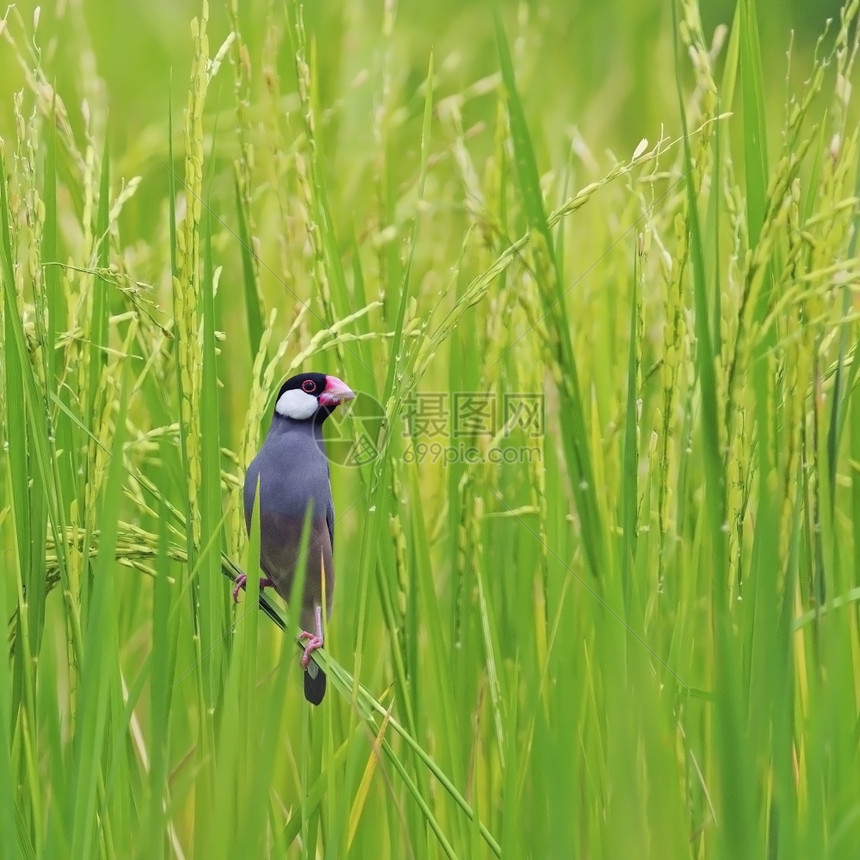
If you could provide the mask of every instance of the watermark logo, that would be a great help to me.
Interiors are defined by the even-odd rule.
[[[449,466],[457,463],[471,465],[480,464],[503,465],[521,465],[542,461],[542,447],[535,445],[527,446],[504,446],[494,445],[483,447],[461,443],[447,445],[439,442],[409,441],[402,457],[406,463],[429,463]]]
[[[492,392],[414,392],[404,404],[404,426],[403,433],[404,437],[492,438],[501,433],[504,439],[519,433],[533,439],[543,437],[545,430],[545,406],[543,393],[507,392],[500,395]]]
[[[402,404],[402,435],[405,442],[404,461],[413,463],[514,465],[541,462],[543,448],[537,442],[545,433],[545,406],[543,393],[517,392],[502,393],[461,391],[438,392],[415,392]],[[355,399],[339,406],[326,420],[326,454],[330,462],[344,467],[361,467],[378,459],[385,414],[382,404],[369,394],[358,393]]]
[[[348,467],[360,467],[375,461],[380,453],[378,446],[385,415],[383,406],[371,395],[359,392],[354,399],[341,405],[328,417],[325,427],[325,452],[329,461],[337,465]]]
[[[457,463],[507,465],[540,462],[543,448],[533,442],[543,436],[545,431],[544,394],[529,392],[507,392],[503,393],[458,391],[454,392],[415,392],[404,404],[403,436],[408,439],[403,457],[407,462],[452,464]]]

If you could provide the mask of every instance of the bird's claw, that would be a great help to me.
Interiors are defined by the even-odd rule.
[[[316,634],[306,631],[302,631],[298,638],[301,640],[308,640],[300,662],[303,668],[307,669],[311,659],[311,653],[323,646],[324,642],[323,638]]]
[[[232,593],[234,603],[238,603],[239,591],[246,586],[247,579],[247,575],[243,573],[238,575],[234,581],[235,584]],[[258,581],[261,594],[265,588],[274,586],[273,581],[267,578],[262,578]]]

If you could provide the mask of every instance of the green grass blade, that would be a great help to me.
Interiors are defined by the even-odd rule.
[[[252,240],[249,234],[247,217],[237,177],[236,182],[236,202],[238,226],[238,238],[242,262],[242,267],[245,302],[245,309],[251,360],[253,361],[257,354],[263,334],[263,323],[255,268],[254,264]]]
[[[117,429],[100,507],[103,513],[98,553],[92,570],[93,586],[83,633],[83,658],[80,669],[80,703],[78,715],[81,728],[75,739],[71,782],[80,789],[69,798],[67,829],[70,836],[70,856],[92,856],[101,838],[99,821],[106,825],[105,809],[103,757],[109,733],[120,728],[113,723],[117,715],[111,705],[114,671],[118,658],[118,633],[115,626],[116,615],[115,568],[117,521],[110,513],[118,508],[124,474],[122,451],[127,403],[125,393],[121,388],[117,421]]]
[[[736,23],[738,30],[742,100],[744,115],[744,149],[746,173],[746,198],[750,245],[754,247],[759,239],[767,205],[768,168],[767,163],[766,115],[764,105],[764,87],[756,5],[755,0],[739,0]]]
[[[532,236],[533,253],[544,306],[544,316],[551,327],[556,365],[555,379],[562,402],[560,417],[564,430],[565,449],[571,484],[581,522],[581,534],[592,573],[598,576],[603,568],[604,539],[587,431],[584,405],[568,322],[565,298],[566,294],[556,262],[553,241],[545,212],[536,160],[502,24],[496,16],[496,35],[502,78],[505,88],[515,163],[524,210]]]

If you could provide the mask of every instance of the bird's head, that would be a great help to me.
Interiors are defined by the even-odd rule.
[[[341,403],[355,398],[355,393],[339,378],[321,373],[304,373],[292,377],[283,384],[278,394],[275,407],[275,415],[295,421],[310,421],[319,425]]]

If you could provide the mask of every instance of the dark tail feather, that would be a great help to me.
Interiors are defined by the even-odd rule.
[[[319,705],[322,701],[326,691],[326,676],[322,669],[312,661],[304,672],[304,694],[307,701],[314,705]]]

